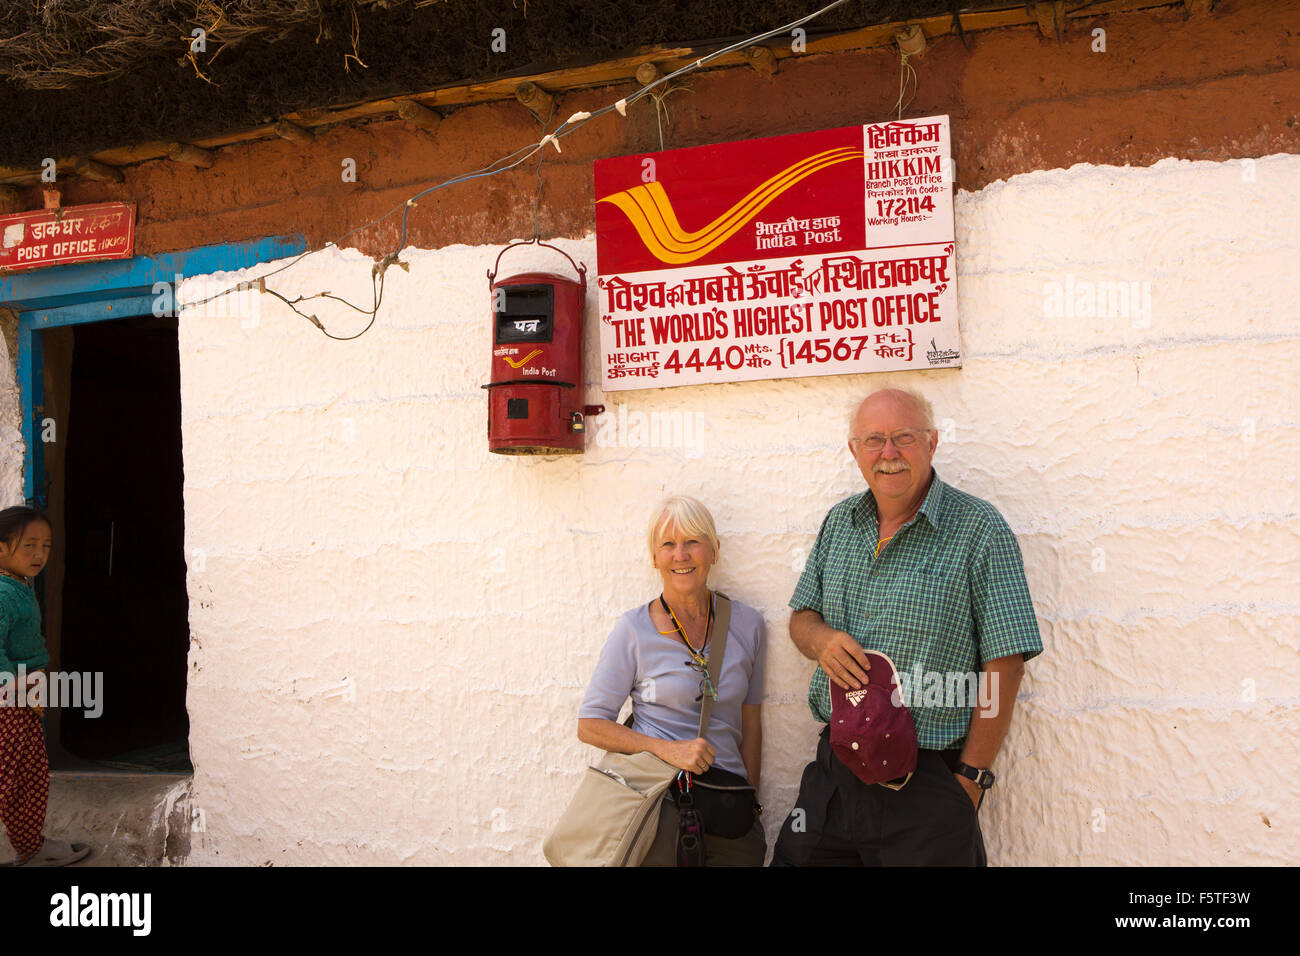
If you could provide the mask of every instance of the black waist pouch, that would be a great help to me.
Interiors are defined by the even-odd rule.
[[[749,833],[755,823],[757,802],[755,789],[741,776],[718,767],[712,767],[704,774],[691,776],[690,797],[705,834],[728,839],[737,839]],[[683,780],[679,778],[668,790],[673,800],[681,810]]]

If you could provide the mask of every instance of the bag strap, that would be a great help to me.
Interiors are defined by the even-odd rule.
[[[731,601],[720,592],[714,592],[717,610],[714,619],[713,648],[711,652],[708,670],[710,679],[715,690],[719,687],[719,676],[725,652],[731,614]],[[702,703],[698,737],[705,738],[714,702],[710,694],[704,693],[702,697]]]

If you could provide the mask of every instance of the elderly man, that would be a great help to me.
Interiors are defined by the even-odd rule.
[[[994,506],[944,483],[930,466],[938,439],[929,402],[914,392],[888,388],[871,394],[853,416],[849,448],[870,489],[836,504],[827,515],[791,602],[790,636],[803,655],[818,662],[807,698],[816,719],[831,720],[830,681],[851,691],[868,683],[866,649],[888,655],[902,676],[902,699],[914,720],[918,749],[915,773],[901,787],[866,784],[831,750],[828,725],[821,736],[816,759],[805,768],[797,802],[780,833],[772,865],[986,865],[977,813],[986,790],[994,783],[993,764],[1008,728],[1025,661],[1043,651],[1017,541]],[[951,690],[979,685],[975,700]]]

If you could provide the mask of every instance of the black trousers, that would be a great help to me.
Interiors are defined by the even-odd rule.
[[[898,792],[878,785],[865,785],[833,754],[827,728],[819,741],[816,759],[805,768],[796,805],[781,828],[771,866],[987,866],[976,807],[947,764],[945,755],[937,751],[920,750],[915,774]]]

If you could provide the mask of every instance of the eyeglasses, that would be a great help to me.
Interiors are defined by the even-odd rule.
[[[711,677],[708,672],[707,661],[703,663],[696,661],[686,661],[685,663],[693,670],[703,675],[699,685],[700,694],[695,699],[696,703],[702,701],[705,694],[709,695],[713,701],[717,702],[718,694]]]
[[[850,438],[851,442],[857,444],[861,449],[872,452],[882,450],[887,441],[892,441],[897,448],[906,448],[914,445],[932,430],[920,430],[904,429],[887,436],[879,434],[874,434],[859,438]]]

